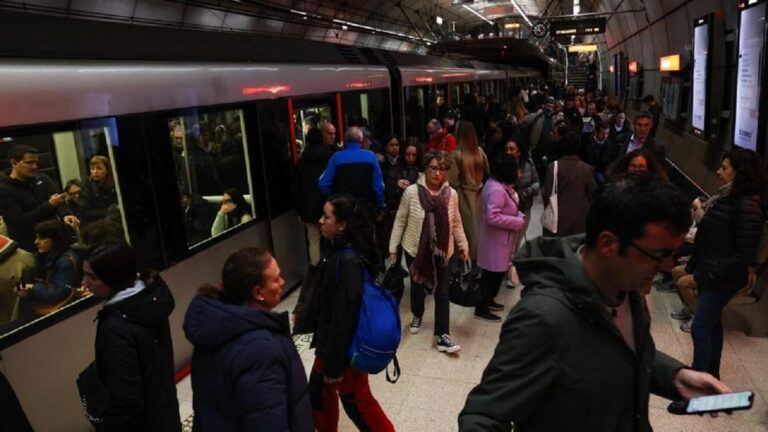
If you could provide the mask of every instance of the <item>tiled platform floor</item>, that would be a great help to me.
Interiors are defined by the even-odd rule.
[[[427,299],[427,308],[421,333],[413,336],[405,329],[398,355],[403,373],[398,383],[389,385],[382,374],[371,377],[372,390],[399,432],[422,432],[428,430],[446,432],[457,430],[457,417],[468,393],[480,380],[483,371],[495,348],[501,324],[475,320],[472,309],[451,305],[451,334],[463,348],[457,356],[438,353],[434,348],[431,336],[434,320],[431,298]],[[723,380],[735,390],[753,390],[756,396],[752,410],[718,418],[669,415],[666,410],[667,400],[652,396],[650,411],[651,422],[655,430],[661,432],[704,431],[708,430],[742,432],[768,431],[768,339],[752,338],[737,332],[727,332],[725,341],[722,376]],[[658,349],[690,364],[692,356],[691,336],[678,329],[680,322],[670,318],[669,313],[680,306],[676,294],[663,294],[654,290],[648,299],[653,319],[652,332]],[[188,378],[178,385],[182,418],[187,419],[192,413],[192,393]],[[496,300],[510,307],[519,299],[519,289],[502,289]],[[313,360],[313,351],[309,350],[307,340],[301,340],[297,343],[307,371]],[[400,310],[404,327],[409,323],[411,317],[407,292]],[[355,426],[341,413],[340,431],[356,431]],[[534,207],[534,217],[529,233],[541,233],[537,217],[542,209]],[[279,310],[291,310],[298,296],[294,294],[279,306]]]

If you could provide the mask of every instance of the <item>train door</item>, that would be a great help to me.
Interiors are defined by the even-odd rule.
[[[371,150],[378,152],[381,148],[381,143],[393,133],[393,125],[390,104],[389,90],[387,88],[364,90],[341,93],[343,123],[345,127],[354,126],[363,126],[369,129],[373,139]]]
[[[406,131],[406,138],[413,136],[417,137],[422,141],[426,141],[426,124],[431,118],[429,115],[429,106],[433,98],[433,90],[430,85],[414,87],[405,87],[404,91]]]
[[[337,112],[334,108],[335,102],[332,96],[328,96],[311,98],[294,98],[290,99],[293,109],[291,126],[294,134],[295,143],[294,150],[295,151],[294,160],[298,160],[307,143],[307,134],[311,128],[320,128],[324,123],[329,122],[339,129]],[[337,141],[342,131],[337,130]]]

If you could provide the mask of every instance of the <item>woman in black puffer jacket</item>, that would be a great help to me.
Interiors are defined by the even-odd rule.
[[[755,256],[763,225],[763,201],[767,182],[763,164],[755,152],[744,150],[732,150],[725,155],[717,174],[723,184],[718,195],[706,202],[707,210],[699,225],[694,245],[694,250],[686,270],[693,275],[698,287],[699,306],[692,324],[692,335],[694,346],[694,357],[692,367],[697,370],[708,372],[719,378],[720,362],[723,344],[723,334],[721,320],[722,311],[737,291],[747,284],[748,268]],[[694,205],[694,211],[701,211],[697,200]]]

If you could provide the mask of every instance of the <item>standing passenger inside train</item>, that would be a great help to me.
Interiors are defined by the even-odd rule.
[[[331,157],[336,150],[336,128],[329,122],[325,122],[319,129],[315,128],[309,130],[307,134],[307,142],[297,166],[298,176],[296,191],[297,197],[296,202],[299,215],[306,228],[309,253],[309,266],[317,266],[321,258],[320,247],[320,228],[318,221],[322,215],[322,210],[325,200],[318,184],[318,180],[326,168]]]
[[[97,155],[92,157],[89,163],[90,171],[90,177],[84,184],[80,199],[79,205],[83,225],[106,217],[108,208],[118,203],[114,177],[109,159],[103,156]]]
[[[477,220],[479,213],[479,206],[481,189],[483,182],[489,171],[488,161],[485,153],[479,146],[479,140],[472,123],[463,120],[458,123],[457,129],[458,133],[457,150],[448,156],[449,164],[449,169],[447,173],[447,180],[452,188],[456,190],[458,194],[461,219],[469,247],[469,256],[474,261],[477,257]]]
[[[291,338],[287,313],[276,313],[270,311],[280,303],[284,280],[277,262],[268,251],[258,248],[245,248],[229,256],[221,270],[222,286],[204,285],[191,303],[185,317],[184,328],[187,338],[194,346],[192,361],[192,381],[194,417],[194,429],[199,432],[242,431],[278,432],[283,431],[310,432],[314,431],[306,377],[301,360]]]
[[[724,308],[739,290],[747,285],[748,269],[756,255],[764,221],[763,204],[768,183],[762,161],[756,153],[746,150],[732,150],[724,156],[717,175],[722,185],[716,198],[707,203],[708,209],[699,223],[690,260],[685,271],[693,275],[698,291],[698,308],[692,321],[691,332],[694,348],[692,368],[719,377],[723,344],[722,312]],[[701,211],[701,202],[696,199],[693,210]]]
[[[134,250],[122,239],[111,239],[93,247],[88,253],[83,265],[83,286],[96,297],[107,301],[97,315],[98,320],[95,343],[95,367],[100,382],[107,392],[106,408],[99,415],[101,421],[96,428],[97,432],[181,432],[181,423],[174,376],[174,359],[168,318],[175,305],[173,296],[165,283],[158,274],[137,276],[137,262]]]
[[[495,302],[501,283],[509,267],[510,256],[514,253],[518,236],[523,234],[519,231],[524,227],[525,215],[518,210],[519,197],[514,188],[514,184],[518,177],[518,163],[515,157],[504,152],[499,152],[492,157],[490,165],[491,176],[482,189],[478,222],[478,248],[477,265],[482,271],[480,283],[481,296],[475,308],[475,318],[496,322],[501,321],[501,317],[490,312],[503,310],[503,305]]]
[[[362,301],[366,271],[372,278],[376,278],[379,258],[373,238],[373,225],[356,198],[348,195],[334,196],[326,202],[320,222],[323,237],[332,243],[332,250],[320,275],[320,290],[317,294],[319,309],[312,345],[315,349],[316,356],[309,383],[315,427],[320,432],[334,432],[338,430],[339,404],[340,399],[348,416],[360,431],[388,432],[396,430],[370,391],[367,373],[350,368],[347,352],[356,329]]]
[[[211,230],[211,235],[215,236],[229,229],[249,221],[254,218],[251,212],[251,207],[245,199],[240,191],[236,189],[227,189],[222,196],[221,206],[214,220]]]
[[[425,156],[425,172],[416,183],[405,189],[397,213],[389,244],[389,263],[395,262],[399,245],[403,248],[411,279],[411,311],[414,315],[408,328],[412,334],[417,334],[421,329],[427,290],[435,294],[435,321],[433,334],[436,340],[436,349],[441,352],[452,353],[458,352],[462,348],[450,337],[450,309],[448,292],[449,260],[454,253],[454,241],[457,245],[462,258],[465,262],[469,259],[469,248],[463,227],[459,206],[459,199],[455,190],[451,188],[446,179],[449,161],[444,153],[432,151]]]
[[[81,212],[82,185],[79,179],[71,179],[65,184],[64,191],[66,194],[66,202],[72,212],[80,219],[82,219]]]
[[[318,186],[323,194],[327,197],[334,195],[345,194],[351,195],[358,199],[369,217],[376,215],[379,209],[385,209],[384,190],[383,178],[378,160],[372,151],[360,148],[363,135],[361,128],[353,126],[347,129],[345,136],[345,148],[341,151],[334,154],[329,161],[327,166],[318,181]]]
[[[7,224],[9,236],[19,243],[20,247],[30,252],[34,252],[35,226],[40,222],[57,217],[74,228],[79,226],[80,222],[66,204],[66,193],[57,193],[57,185],[45,174],[38,173],[38,152],[36,148],[25,145],[15,145],[8,152],[8,159],[11,166],[10,174],[0,171],[0,214]]]

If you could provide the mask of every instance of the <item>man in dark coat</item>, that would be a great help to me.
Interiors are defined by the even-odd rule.
[[[653,118],[651,114],[647,112],[641,112],[635,117],[634,124],[634,130],[632,134],[625,134],[623,138],[618,142],[619,148],[617,159],[624,157],[627,154],[639,148],[644,148],[653,153],[656,158],[658,163],[664,165],[666,160],[666,154],[664,145],[656,140],[651,134],[653,124]]]
[[[80,221],[72,212],[66,203],[66,192],[58,193],[56,184],[48,176],[38,173],[38,152],[34,147],[23,145],[16,145],[9,150],[8,156],[11,166],[10,174],[0,173],[0,214],[7,224],[9,237],[18,242],[21,248],[31,252],[36,251],[33,243],[35,239],[34,228],[39,222],[58,217],[72,227],[78,226]]]
[[[319,220],[321,216],[325,198],[318,186],[318,180],[326,168],[336,149],[336,128],[329,122],[325,122],[320,129],[312,129],[308,132],[306,146],[297,165],[298,180],[296,190],[296,200],[297,210],[302,221],[306,224],[309,247],[310,264],[314,266],[320,261],[320,241]]]
[[[654,95],[647,95],[643,97],[642,101],[645,106],[647,111],[652,115],[653,123],[650,133],[650,136],[655,138],[658,126],[660,124],[662,109],[655,100]]]
[[[692,397],[731,391],[711,375],[685,368],[683,364],[656,350],[650,331],[650,317],[644,297],[650,289],[654,275],[661,270],[672,270],[675,253],[682,243],[691,220],[687,199],[672,185],[647,175],[622,177],[607,186],[590,207],[586,235],[560,239],[542,238],[526,243],[513,261],[526,288],[504,324],[499,343],[479,385],[472,390],[459,417],[459,431],[511,431],[511,422],[526,432],[553,431],[598,431],[647,432],[652,430],[648,418],[649,392],[671,399],[688,399]]]

